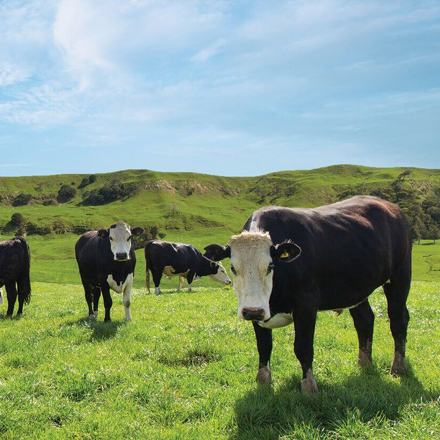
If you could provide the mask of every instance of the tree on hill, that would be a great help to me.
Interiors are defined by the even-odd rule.
[[[65,184],[63,184],[60,188],[57,195],[57,200],[59,203],[63,203],[67,202],[76,196],[76,189],[72,186]]]
[[[24,193],[21,193],[15,197],[12,203],[13,206],[23,206],[29,204],[29,203],[32,199],[32,195]]]

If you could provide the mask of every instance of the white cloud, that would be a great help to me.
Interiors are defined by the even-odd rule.
[[[190,58],[194,62],[205,62],[212,58],[214,56],[220,53],[225,46],[226,42],[226,40],[222,38],[216,41],[210,45],[200,50],[194,55]]]
[[[25,80],[29,77],[29,73],[25,71],[22,67],[10,64],[4,64],[0,66],[0,87],[9,86],[14,84],[19,83]]]

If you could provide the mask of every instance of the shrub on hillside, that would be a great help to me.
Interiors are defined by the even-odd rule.
[[[81,181],[78,187],[80,189],[81,189],[95,182],[96,180],[96,175],[90,175],[85,177],[81,180]]]
[[[83,205],[101,205],[113,202],[119,200],[123,200],[129,197],[135,193],[137,189],[137,185],[130,183],[122,183],[118,181],[115,181],[108,183],[101,187],[84,194]]]
[[[62,185],[58,192],[57,199],[58,203],[64,203],[69,201],[70,200],[75,197],[76,193],[76,189],[72,186],[64,184],[65,185]]]
[[[159,230],[158,226],[154,225],[150,226],[146,226],[144,227],[144,231],[141,235],[135,236],[132,238],[135,250],[136,249],[140,249],[144,248],[146,243],[150,240],[157,239],[158,237],[162,239],[166,236],[166,234],[161,232],[159,232]]]
[[[13,206],[23,206],[29,204],[29,203],[32,199],[32,195],[24,193],[21,193],[15,197],[12,203]]]
[[[46,225],[42,226],[36,224],[31,222],[28,222],[25,226],[25,228],[26,232],[30,235],[34,234],[37,235],[46,235],[51,233],[52,232],[51,227]]]
[[[12,226],[19,227],[25,224],[25,220],[24,216],[20,213],[16,212],[18,213],[13,213],[9,222]]]

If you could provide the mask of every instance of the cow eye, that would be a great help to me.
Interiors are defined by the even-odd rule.
[[[109,238],[112,242],[113,238],[110,236],[109,237]]]
[[[267,271],[267,275],[269,275],[272,271],[274,267],[274,263],[270,263],[268,266]]]
[[[130,241],[132,239],[132,235],[130,235],[127,240],[128,241]]]
[[[230,266],[230,267],[233,274],[236,275],[237,275],[237,273],[233,265]]]

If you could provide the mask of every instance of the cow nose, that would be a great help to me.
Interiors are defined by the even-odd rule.
[[[116,259],[119,260],[126,260],[127,258],[127,253],[125,252],[119,252],[121,253],[116,253]]]
[[[260,308],[250,307],[246,308],[243,308],[242,311],[243,318],[246,320],[254,320],[259,321],[264,319],[264,309]]]
[[[225,281],[226,286],[227,285],[229,285],[233,282],[230,280],[229,280]]]

